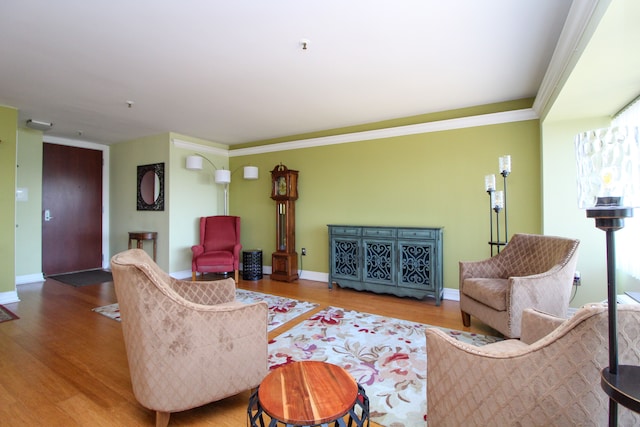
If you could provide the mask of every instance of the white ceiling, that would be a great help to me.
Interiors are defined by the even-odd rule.
[[[21,123],[30,118],[55,123],[49,135],[108,144],[170,131],[229,145],[484,104],[536,96],[571,6],[571,0],[270,0],[163,0],[3,0],[0,4],[0,103],[19,109]],[[303,51],[300,40],[309,39],[308,49]]]

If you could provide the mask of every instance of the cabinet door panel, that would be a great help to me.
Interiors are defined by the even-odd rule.
[[[395,285],[395,263],[396,255],[395,242],[390,240],[363,240],[364,261],[364,281],[369,282],[382,284]]]
[[[359,240],[350,238],[334,238],[331,248],[332,252],[332,257],[333,262],[331,267],[332,269],[331,273],[334,279],[339,278],[351,280],[360,280],[361,276],[360,271],[361,271],[359,259]]]
[[[399,252],[398,286],[428,290],[435,290],[435,256],[436,258],[435,244],[431,242],[422,242],[398,241]]]

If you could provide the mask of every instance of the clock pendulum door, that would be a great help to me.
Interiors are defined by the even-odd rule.
[[[281,164],[275,167],[272,172],[272,191],[271,198],[276,201],[276,250],[272,255],[272,269],[271,278],[275,280],[291,282],[298,279],[297,256],[295,249],[295,201],[298,197],[297,188],[297,183],[298,171],[290,170]]]

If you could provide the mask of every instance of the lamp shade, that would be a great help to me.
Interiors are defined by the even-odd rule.
[[[186,169],[193,170],[202,170],[203,166],[203,158],[200,156],[194,155],[192,156],[188,156],[186,160]]]
[[[231,182],[231,171],[222,169],[220,169],[215,171],[215,177],[214,179],[216,184],[227,184]]]
[[[258,167],[252,166],[245,166],[243,170],[244,175],[244,179],[250,180],[254,180],[258,179],[259,175],[259,171]]]
[[[575,146],[577,166],[577,182],[578,202],[579,208],[590,209],[607,208],[611,205],[629,207],[640,207],[640,141],[637,127],[619,126],[615,127],[592,130],[578,134],[575,138]]]

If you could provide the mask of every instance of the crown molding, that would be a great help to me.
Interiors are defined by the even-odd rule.
[[[231,150],[229,156],[234,157],[314,147],[348,143],[368,140],[372,140],[419,134],[490,125],[539,119],[539,116],[532,108],[524,109],[444,120],[432,122],[410,125],[331,136],[307,139],[246,148]]]
[[[533,104],[533,108],[540,118],[544,119],[573,70],[606,10],[610,4],[612,0],[582,0],[573,2],[570,8],[569,13],[548,67]]]
[[[204,145],[181,140],[177,138],[172,138],[172,143],[177,147],[199,152],[202,152],[218,156],[229,157],[229,153],[228,149],[217,148]]]

